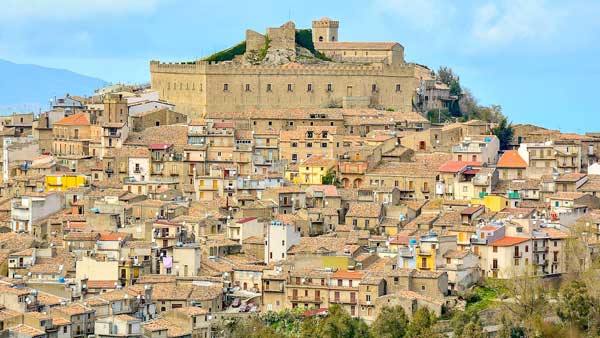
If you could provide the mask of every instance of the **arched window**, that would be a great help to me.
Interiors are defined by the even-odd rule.
[[[322,42],[323,41],[323,37],[321,36],[319,36],[319,42]]]

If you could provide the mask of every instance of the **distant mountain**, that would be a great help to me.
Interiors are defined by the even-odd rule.
[[[67,70],[51,68],[28,64],[18,64],[0,59],[0,113],[5,113],[15,111],[36,111],[40,108],[47,109],[50,98],[61,97],[68,93],[72,95],[91,95],[95,89],[105,86],[107,82],[103,80],[75,73]]]

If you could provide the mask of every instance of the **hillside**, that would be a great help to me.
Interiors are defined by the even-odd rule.
[[[67,93],[78,95],[87,95],[92,94],[94,90],[108,84],[103,80],[83,75],[67,70],[51,68],[28,64],[18,64],[0,59],[0,94],[0,113],[7,112],[14,110],[37,110],[39,107],[46,108],[50,99],[56,96],[63,96]]]

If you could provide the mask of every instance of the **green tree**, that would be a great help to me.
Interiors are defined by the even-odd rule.
[[[427,308],[423,307],[417,310],[414,314],[413,317],[408,326],[405,338],[431,337],[436,336],[433,329],[433,326],[436,322],[436,318],[433,312],[429,311]]]
[[[404,310],[401,306],[397,306],[393,307],[385,307],[381,309],[381,311],[371,326],[371,331],[374,338],[403,338],[406,332],[409,322],[408,318]]]
[[[236,318],[224,324],[222,328],[217,329],[218,335],[222,337],[233,338],[259,338],[263,337],[270,338],[282,337],[276,333],[274,329],[265,325],[261,319],[257,316],[252,316],[247,318]]]
[[[344,309],[337,305],[334,305],[329,308],[329,314],[323,318],[312,318],[304,321],[301,328],[300,337],[303,338],[313,338],[317,337],[322,338],[370,338],[371,336],[368,327],[364,321],[360,319],[352,318]]]
[[[504,116],[499,122],[497,126],[492,130],[493,134],[497,136],[500,142],[500,150],[504,150],[508,149],[512,140],[514,132],[511,122],[510,124]]]
[[[479,320],[475,318],[465,325],[462,334],[457,337],[468,338],[483,338],[487,337],[486,333],[483,330],[483,328]]]
[[[561,288],[558,301],[557,314],[569,327],[576,328],[584,333],[590,328],[592,317],[592,307],[600,305],[595,303],[594,299],[589,294],[586,284],[583,281],[575,280],[568,283]]]
[[[508,271],[511,277],[507,279],[498,282],[502,284],[502,297],[506,299],[502,304],[509,314],[513,324],[517,327],[522,327],[527,337],[533,337],[539,329],[540,319],[548,315],[549,305],[548,301],[550,289],[548,284],[541,278],[535,275],[534,267],[527,265],[522,269],[516,269],[512,271]]]
[[[324,175],[322,179],[322,184],[328,185],[332,185],[336,184],[336,177],[334,172],[331,171]]]
[[[449,86],[451,86],[453,82],[459,84],[459,78],[450,67],[441,66],[438,70],[436,76],[437,80]]]

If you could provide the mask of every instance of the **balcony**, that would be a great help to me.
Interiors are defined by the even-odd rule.
[[[522,252],[516,252],[513,254],[513,258],[521,258],[522,256]]]
[[[335,298],[330,298],[329,301],[330,303],[345,304],[357,304],[358,300],[357,298],[344,299],[342,298],[337,298],[333,297]]]
[[[13,209],[29,209],[29,206],[24,205],[22,201],[18,200],[20,201],[13,201],[12,204],[11,203]]]
[[[508,198],[511,199],[520,199],[521,197],[521,195],[517,192],[509,192],[508,194]]]
[[[308,296],[300,295],[295,295],[297,296],[291,295],[293,296],[288,296],[288,300],[292,301],[293,302],[298,302],[317,303],[323,303],[326,299],[323,297]]]
[[[533,251],[533,252],[546,253],[548,252],[548,247],[544,246],[534,246]]]

